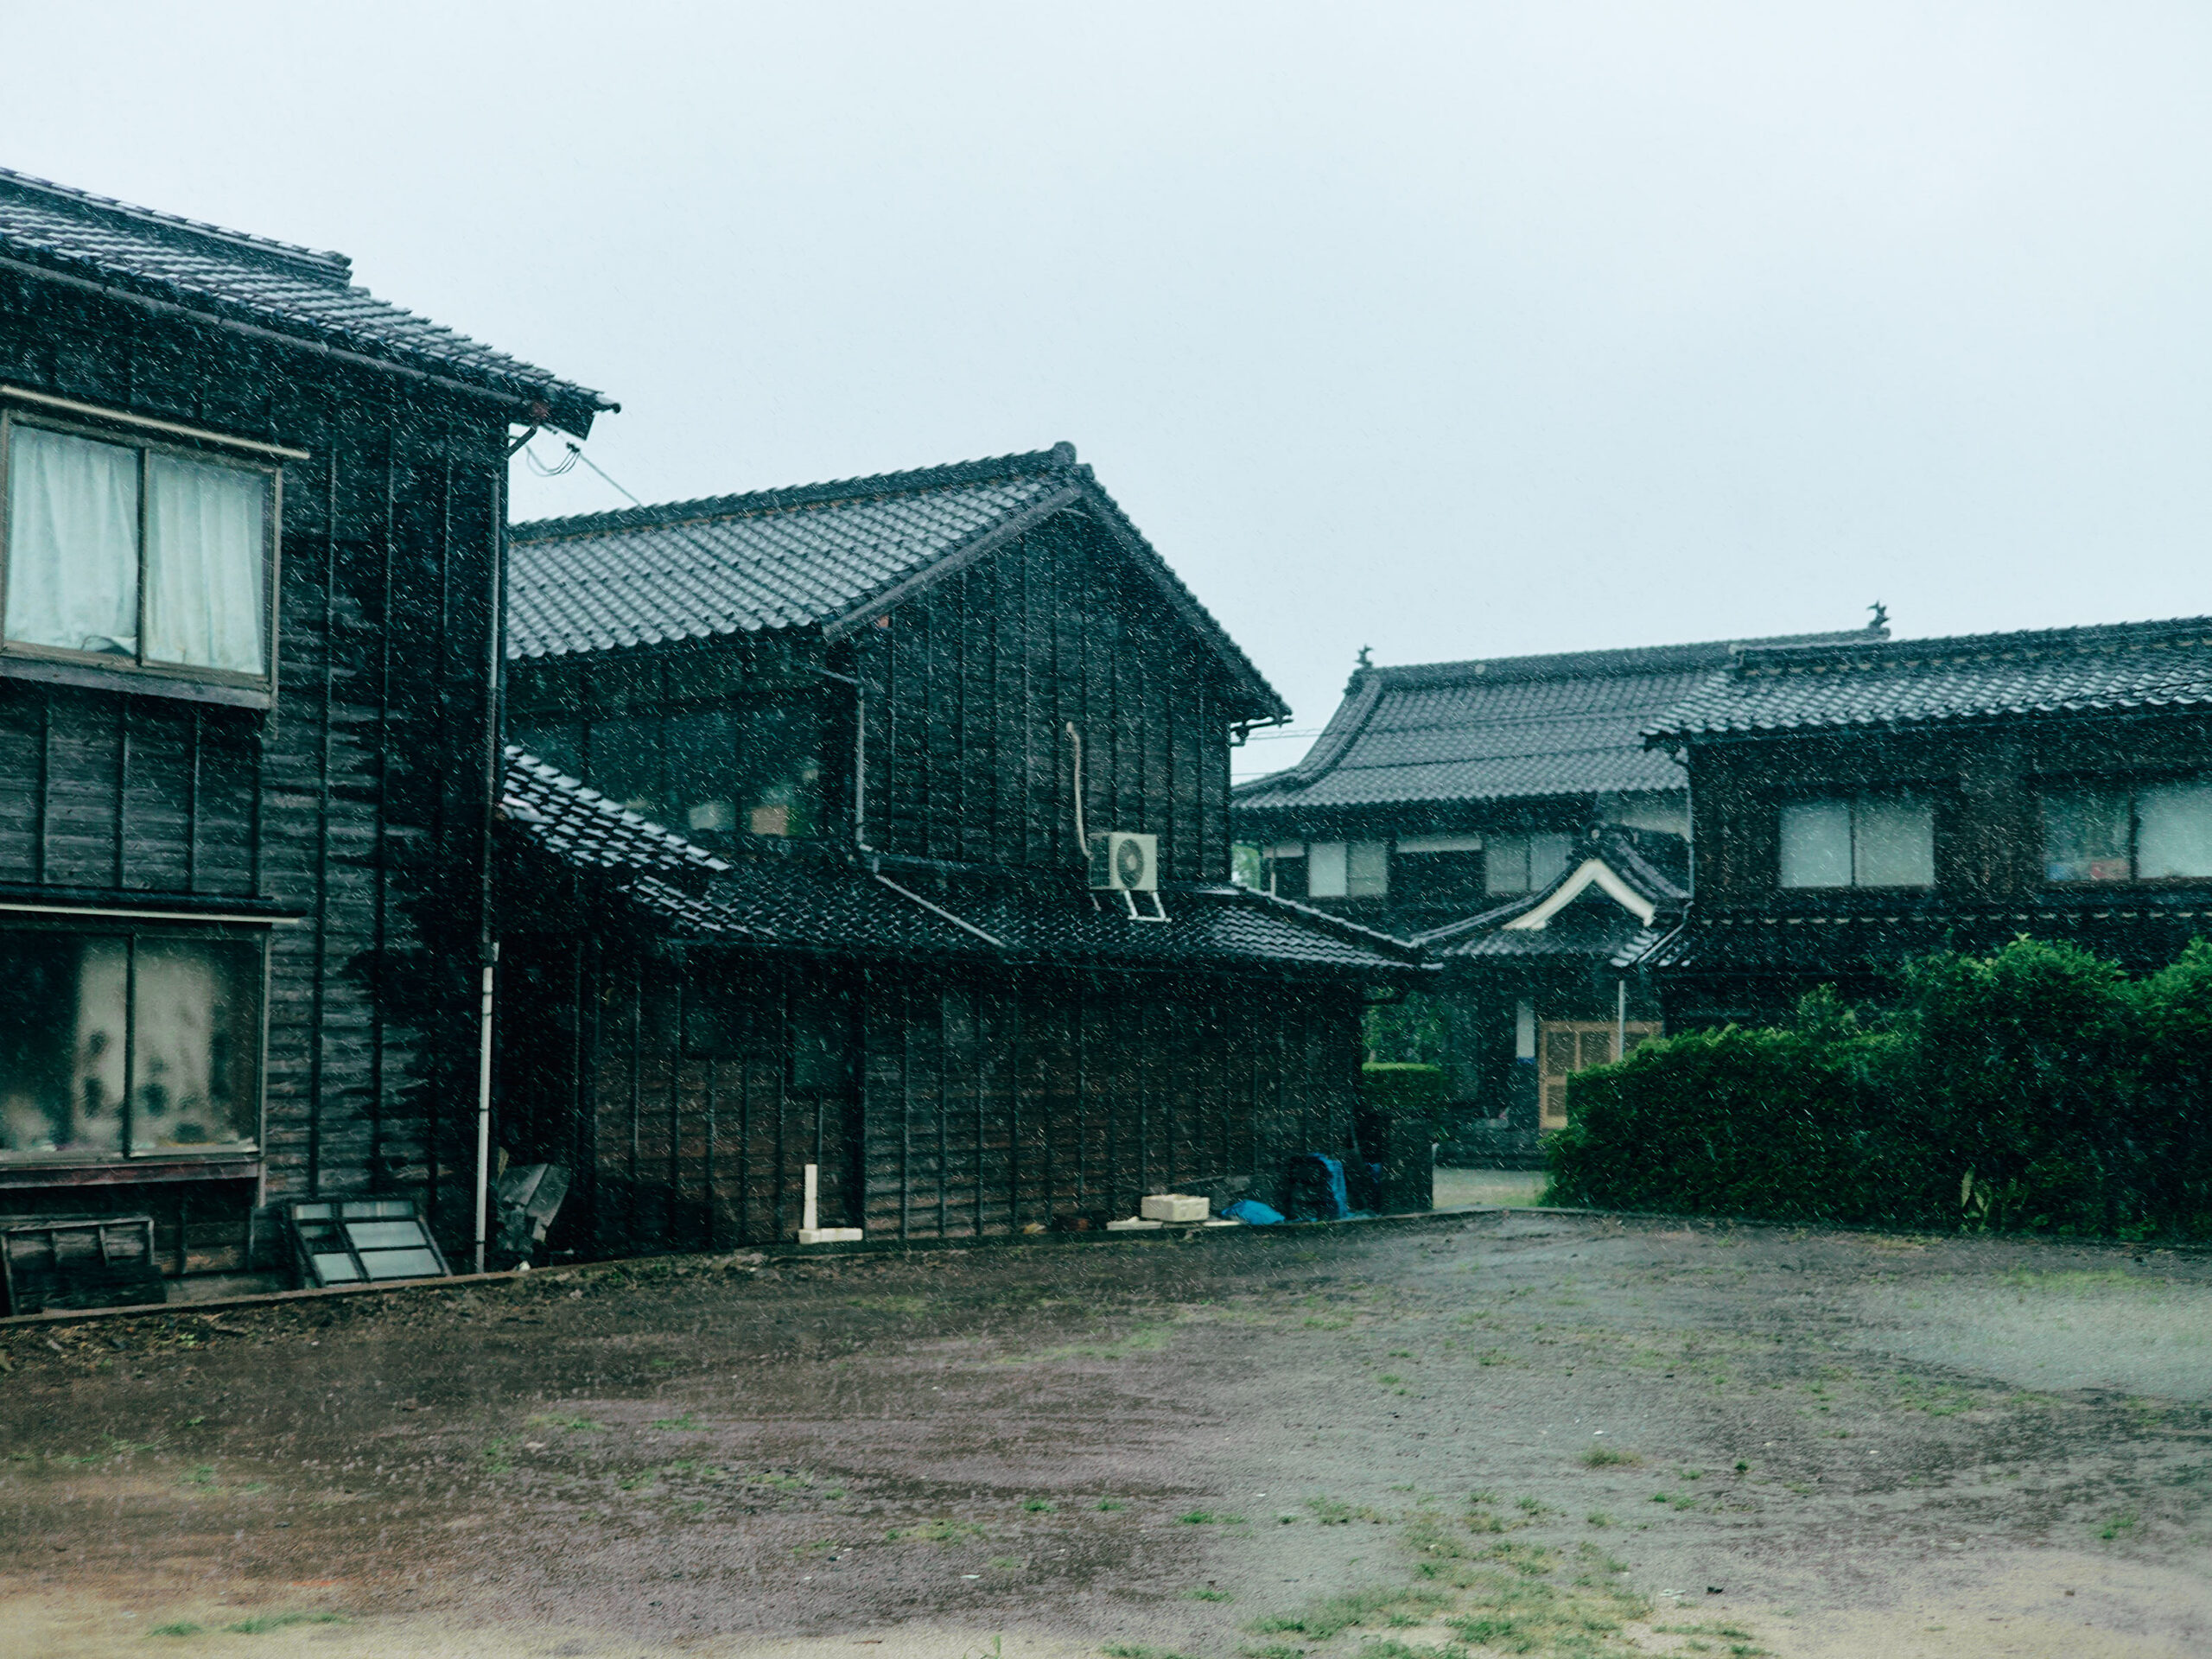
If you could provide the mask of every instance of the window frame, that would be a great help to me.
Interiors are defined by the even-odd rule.
[[[2061,778],[2037,780],[2035,788],[2039,842],[2036,854],[2042,887],[2065,892],[2111,892],[2115,889],[2166,890],[2212,886],[2212,874],[2145,877],[2140,874],[2141,796],[2150,790],[2187,785],[2212,785],[2212,772],[2192,772],[2113,779],[2102,778]],[[2100,880],[2090,878],[2063,880],[2050,878],[2050,804],[2054,795],[2100,793],[2120,795],[2126,800],[2128,874],[2120,880]]]
[[[210,1146],[204,1151],[181,1145],[139,1152],[132,1150],[135,1077],[125,1072],[119,1150],[111,1153],[73,1148],[25,1153],[0,1150],[0,1176],[10,1172],[80,1168],[121,1169],[181,1164],[260,1163],[266,1147],[270,1033],[274,924],[242,920],[211,921],[188,917],[152,914],[103,915],[0,908],[0,933],[41,932],[78,938],[127,938],[135,958],[137,940],[144,938],[177,939],[253,944],[258,950],[258,973],[251,978],[257,1001],[251,1024],[255,1033],[251,1110],[253,1128],[250,1142]],[[136,1009],[126,997],[125,1020],[136,1024]]]
[[[1938,801],[1934,791],[1901,787],[1814,795],[1795,794],[1776,797],[1772,804],[1774,835],[1773,880],[1776,891],[1782,893],[1838,893],[1855,892],[1899,894],[1932,893],[1939,887],[1940,861],[1937,856]],[[1865,883],[1857,879],[1859,859],[1859,809],[1866,804],[1910,804],[1923,807],[1928,821],[1929,879],[1925,883]],[[1847,809],[1847,853],[1850,880],[1841,884],[1791,884],[1783,881],[1783,816],[1789,809],[1840,802]]]
[[[0,674],[270,708],[276,690],[283,472],[281,461],[235,453],[218,434],[196,443],[175,435],[164,423],[156,436],[118,411],[110,423],[89,411],[71,418],[22,410],[0,401]],[[4,636],[6,606],[11,564],[13,437],[18,425],[133,450],[137,454],[138,495],[136,531],[137,643],[136,657],[18,642]],[[147,545],[150,461],[157,454],[261,475],[266,486],[262,555],[264,670],[258,675],[146,658]]]

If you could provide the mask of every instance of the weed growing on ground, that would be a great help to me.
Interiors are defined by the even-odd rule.
[[[524,1427],[549,1428],[567,1432],[588,1433],[603,1432],[608,1426],[589,1417],[559,1414],[537,1414],[525,1419]]]
[[[1123,1643],[1109,1643],[1099,1650],[1109,1659],[1192,1659],[1189,1656],[1173,1650]]]
[[[170,1637],[188,1637],[204,1633],[206,1627],[194,1622],[186,1621],[175,1621],[152,1627],[149,1632],[149,1636]]]
[[[350,1622],[343,1613],[327,1611],[290,1611],[269,1615],[255,1616],[222,1627],[226,1632],[251,1635],[262,1634],[301,1624],[333,1624]]]
[[[1056,1506],[1051,1502],[1039,1498],[1033,1498],[1025,1503],[1024,1507],[1025,1511],[1030,1513],[1053,1513]]]
[[[1123,1510],[1127,1505],[1119,1500],[1107,1498],[1100,1500],[1096,1508],[1100,1511],[1108,1512]]]
[[[1610,1528],[1615,1524],[1614,1519],[1609,1513],[1602,1511],[1592,1511],[1586,1517],[1586,1524],[1598,1529]]]
[[[2098,1535],[2101,1539],[2107,1541],[2115,1540],[2131,1532],[2139,1525],[2140,1517],[2137,1510],[2131,1507],[2120,1511],[2107,1520],[2099,1529]]]
[[[678,1417],[652,1421],[651,1426],[654,1430],[667,1431],[696,1432],[702,1429],[704,1426],[697,1422],[691,1413],[688,1412]]]
[[[1583,1452],[1581,1460],[1585,1465],[1593,1469],[1612,1466],[1638,1466],[1644,1461],[1639,1454],[1623,1447],[1596,1446]]]
[[[1327,1640],[1348,1628],[1361,1624],[1398,1621],[1407,1624],[1421,1622],[1419,1615],[1436,1613],[1449,1605],[1452,1598],[1444,1592],[1420,1586],[1376,1587],[1349,1592],[1318,1599],[1301,1613],[1262,1618],[1249,1627],[1258,1634],[1298,1634],[1314,1640]]]

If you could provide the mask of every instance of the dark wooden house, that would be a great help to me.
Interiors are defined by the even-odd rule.
[[[160,1265],[171,1273],[236,1271],[283,1247],[269,1215],[285,1198],[369,1192],[418,1198],[454,1250],[472,1232],[480,1029],[476,970],[486,938],[505,466],[511,425],[544,421],[586,432],[600,397],[381,302],[351,283],[348,261],[0,173],[0,1215],[150,1214]]]
[[[1271,891],[1427,945],[1445,969],[1420,1018],[1391,1022],[1421,1033],[1414,1046],[1376,1057],[1441,1063],[1458,1117],[1449,1155],[1469,1162],[1534,1162],[1541,1130],[1564,1124],[1564,1077],[1657,1031],[1659,1010],[1645,984],[1621,965],[1645,948],[1687,896],[1689,817],[1686,776],[1672,755],[1646,748],[1643,729],[1727,665],[1737,645],[1721,642],[1357,670],[1323,734],[1296,767],[1237,786],[1231,804],[1236,839],[1256,850],[1260,881]]]
[[[1751,650],[1652,729],[1649,741],[1685,760],[1694,818],[1695,895],[1684,922],[1645,953],[1671,1024],[1774,1018],[1814,986],[1831,982],[1853,999],[1879,999],[1903,958],[1936,948],[1988,949],[2021,935],[2074,942],[2139,969],[2161,965],[2212,928],[2212,619],[1844,645]]]
[[[578,1179],[554,1246],[579,1252],[709,1248],[786,1238],[801,1222],[803,1170],[817,1166],[820,1225],[912,1237],[1104,1225],[1161,1190],[1290,1201],[1285,1172],[1306,1151],[1359,1159],[1387,1150],[1357,1122],[1361,1009],[1368,988],[1418,978],[1417,953],[1386,937],[1229,882],[1228,747],[1236,729],[1283,712],[1274,693],[1065,446],[999,461],[516,526],[508,636],[511,757],[503,841],[501,1133],[514,1156],[563,1163]],[[1126,892],[1089,886],[1095,843],[1107,836],[1152,837],[1153,875]]]

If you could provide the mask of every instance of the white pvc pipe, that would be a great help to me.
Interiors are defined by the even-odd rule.
[[[483,965],[480,999],[480,1065],[476,1161],[474,1271],[480,1274],[486,1270],[490,1179],[494,966],[498,955],[498,942],[491,943],[491,959]]]
[[[817,1165],[810,1163],[804,1166],[804,1175],[803,1230],[810,1235],[817,1230]]]

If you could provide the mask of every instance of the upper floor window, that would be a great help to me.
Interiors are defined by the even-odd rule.
[[[818,833],[821,812],[820,715],[817,702],[804,697],[714,708],[603,716],[589,721],[517,721],[512,740],[538,757],[573,772],[610,799],[705,845],[724,845],[734,836],[810,836]]]
[[[60,1158],[103,1159],[251,1151],[258,1137],[264,946],[260,940],[219,937],[208,929],[93,932],[23,928],[0,932],[0,1161]]]
[[[50,428],[10,415],[3,424],[6,491],[3,632],[9,648],[265,681],[270,672],[270,574],[275,556],[276,470],[147,443]]]
[[[2066,790],[2049,791],[2043,798],[2045,877],[2055,883],[2212,878],[2212,780],[2194,779],[2127,790]]]
[[[1308,898],[1351,898],[1387,896],[1389,882],[1389,842],[1378,841],[1315,842],[1306,844]]]
[[[1507,894],[1541,890],[1564,874],[1572,854],[1573,836],[1563,833],[1538,833],[1535,834],[1488,836],[1484,847],[1484,887],[1489,894]]]
[[[1881,887],[1928,887],[1934,884],[1932,804],[1923,798],[1895,795],[1836,798],[1783,804],[1779,814],[1779,879],[1781,887],[1796,888]]]

